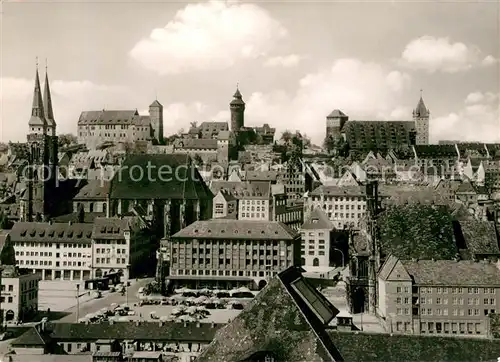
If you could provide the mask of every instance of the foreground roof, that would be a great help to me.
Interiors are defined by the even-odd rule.
[[[500,355],[500,341],[472,338],[425,336],[419,336],[358,333],[344,333],[330,330],[329,335],[332,341],[339,349],[345,361],[360,362],[371,361],[375,362],[410,361],[442,362],[449,361],[495,361]]]
[[[315,230],[322,229],[333,230],[334,226],[325,213],[321,208],[317,207],[313,209],[310,215],[304,223],[300,229],[307,230]]]
[[[196,221],[173,235],[174,238],[192,238],[215,239],[242,239],[265,240],[292,240],[299,236],[297,233],[286,225],[281,222],[271,221],[247,220],[213,219],[211,220]]]
[[[299,268],[291,267],[281,273],[269,283],[233,321],[217,332],[215,339],[198,357],[197,361],[237,362],[248,360],[255,360],[256,356],[271,355],[278,361],[340,361],[342,358],[328,336],[320,320],[309,306],[319,302],[325,309],[325,313],[332,318],[338,314],[338,310],[334,307],[302,278]],[[310,292],[308,296],[314,299],[309,305],[300,296],[292,286],[298,279]]]

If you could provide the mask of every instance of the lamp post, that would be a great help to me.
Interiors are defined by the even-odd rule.
[[[129,282],[130,264],[127,264],[126,267],[126,279],[124,285],[125,289],[126,305],[128,308],[128,284]]]
[[[79,291],[80,285],[78,284],[76,284],[76,316],[76,321],[78,324],[79,316]]]
[[[343,270],[345,266],[345,262],[344,255],[343,251],[337,248],[333,248],[332,250],[335,250],[340,252],[342,256],[342,268]]]

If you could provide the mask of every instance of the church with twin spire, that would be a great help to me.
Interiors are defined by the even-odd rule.
[[[44,90],[42,95],[37,61],[31,113],[28,123],[27,141],[28,155],[28,162],[22,173],[22,177],[26,186],[21,198],[20,209],[21,221],[43,221],[48,219],[54,212],[56,205],[55,197],[58,177],[58,138],[56,134],[56,122],[54,116],[48,73],[46,68]]]

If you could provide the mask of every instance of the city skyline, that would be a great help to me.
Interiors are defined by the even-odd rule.
[[[142,114],[156,97],[164,106],[164,124],[166,136],[187,127],[194,121],[229,121],[229,102],[238,82],[246,104],[245,125],[254,126],[269,123],[279,131],[300,129],[320,145],[325,133],[325,116],[334,109],[341,109],[352,119],[387,119],[410,120],[422,88],[425,102],[431,113],[431,141],[450,139],[500,141],[499,94],[500,78],[499,3],[411,3],[395,1],[391,3],[276,3],[206,2],[194,4],[180,3],[126,3],[40,2],[5,2],[2,17],[1,92],[1,141],[24,141],[27,131],[34,83],[35,57],[39,57],[39,70],[42,78],[47,57],[55,117],[60,133],[75,133],[80,111],[98,109],[138,109]]]

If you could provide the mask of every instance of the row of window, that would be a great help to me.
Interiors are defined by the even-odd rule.
[[[258,260],[245,259],[245,265],[248,266],[252,265],[253,266],[258,266],[256,265],[263,266],[265,265],[270,266],[270,265],[277,266],[278,264],[278,259],[270,260],[266,260],[262,259]],[[195,258],[191,258],[191,264],[195,266],[200,266],[203,264],[207,265],[208,264],[212,264],[212,259]],[[219,267],[228,267],[231,265],[238,265],[242,266],[243,262],[242,260],[232,263],[230,259],[219,259]],[[172,264],[176,264],[178,261],[183,264],[183,259],[177,259],[177,257],[172,257]],[[281,261],[281,264],[284,265],[285,261]]]
[[[442,333],[449,334],[450,332],[453,334],[481,334],[482,332],[481,323],[470,323],[438,322],[422,322],[420,325],[421,333]]]
[[[202,276],[233,276],[237,277],[237,276],[241,277],[245,276],[250,277],[250,276],[255,277],[272,277],[276,276],[278,272],[272,271],[241,271],[231,270],[233,271],[228,270],[222,271],[224,270],[201,270],[179,269],[175,269],[171,270],[171,275],[190,275],[197,276],[195,275]]]
[[[480,290],[485,294],[496,294],[496,288],[488,288],[470,287],[466,288],[460,287],[421,287],[419,291],[423,294],[427,293],[428,294],[433,293],[434,290],[438,294],[446,294],[449,292],[453,294],[462,294],[465,290],[469,294],[479,294]]]
[[[92,244],[67,243],[50,243],[44,242],[46,243],[30,242],[16,242],[14,245],[15,248],[24,247],[32,247],[30,248],[38,247],[49,247],[49,248],[53,247],[53,244],[57,248],[69,248],[90,248]]]
[[[111,261],[112,258],[96,258],[96,264],[109,264],[113,263]],[[126,258],[116,258],[116,264],[126,264]]]
[[[363,197],[347,197],[341,196],[343,197],[329,196],[312,196],[312,201],[321,201],[322,198],[324,200],[322,201],[326,201],[345,202],[358,202],[365,201]]]
[[[26,253],[22,251],[17,251],[15,252],[16,256],[41,257],[52,257],[52,252],[40,252],[27,251]],[[80,257],[86,258],[84,257],[90,258],[91,254],[89,253],[73,252],[70,252],[66,253],[62,253],[63,257],[75,257],[82,258]],[[60,258],[60,253],[55,253],[55,258]]]
[[[460,297],[453,297],[452,300],[452,304],[455,305],[464,305],[464,298]],[[467,298],[467,304],[470,305],[479,305],[480,303],[480,298]],[[496,299],[494,298],[483,298],[483,304],[488,305],[495,305],[496,303]],[[442,304],[447,305],[448,303],[448,298],[443,298],[437,297],[436,300],[436,304]],[[422,297],[420,300],[421,304],[432,304],[434,299],[430,298],[426,298]],[[405,300],[407,299],[409,298],[405,298]]]
[[[53,262],[50,260],[25,260],[27,261],[20,259],[22,260],[16,260],[16,264],[18,265],[35,266],[52,266]],[[72,261],[63,261],[62,264],[64,266],[72,266],[85,267],[90,262]],[[55,267],[60,267],[61,262],[57,261],[55,263]]]
[[[109,254],[111,253],[111,249],[109,248],[103,249],[105,248],[96,248],[96,253],[99,254]],[[126,254],[126,249],[122,249],[119,248],[115,249],[117,254]]]
[[[308,253],[309,256],[313,256],[316,255],[315,251],[313,250],[309,250]],[[322,256],[326,255],[324,250],[319,250],[321,251],[318,251],[317,255]],[[305,250],[302,250],[301,253],[302,256],[306,255],[306,254]]]

